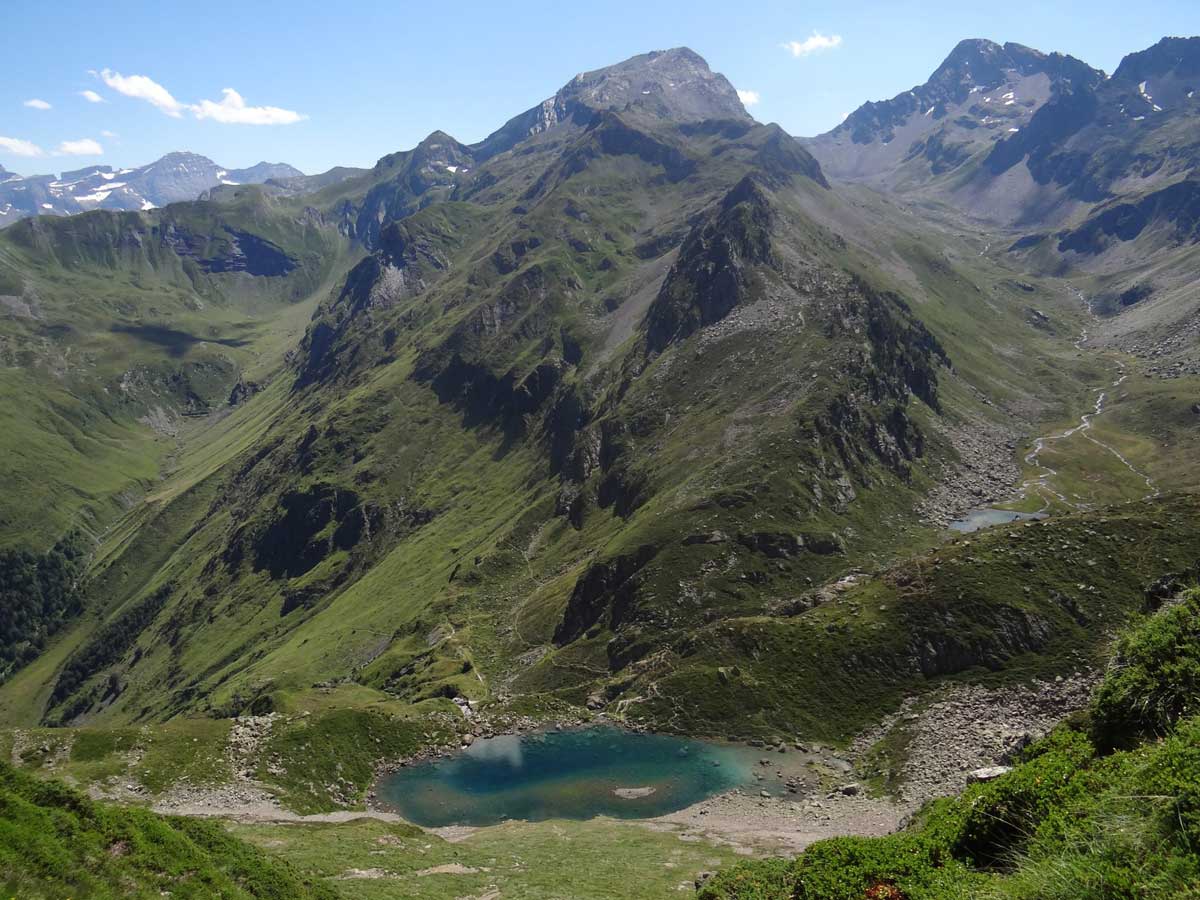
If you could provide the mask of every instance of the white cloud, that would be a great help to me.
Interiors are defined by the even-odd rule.
[[[272,106],[248,106],[241,95],[233,88],[223,88],[221,101],[203,100],[195,104],[180,103],[165,87],[145,75],[134,75],[126,76],[108,69],[96,73],[106,85],[121,94],[148,102],[169,116],[179,119],[186,112],[190,112],[198,119],[209,119],[226,124],[279,125],[290,124],[304,120],[308,117],[295,111]]]
[[[303,120],[307,117],[294,111],[271,106],[247,106],[241,95],[231,87],[222,90],[223,98],[219,103],[209,100],[203,100],[191,108],[198,119],[212,119],[219,122],[230,124],[269,125],[290,124]]]
[[[24,101],[23,106],[40,110],[48,110],[52,108],[50,103],[40,99],[35,98]]]
[[[103,154],[103,147],[93,139],[86,138],[78,140],[61,142],[56,151],[56,155],[98,156]]]
[[[757,91],[738,89],[737,92],[739,98],[743,104],[748,107],[760,103],[760,95]]]
[[[99,133],[104,137],[109,138],[117,138],[118,134],[109,130],[103,130]]]
[[[44,151],[37,145],[25,140],[0,136],[0,150],[17,156],[28,157],[38,157],[44,155]]]
[[[83,97],[91,103],[102,103],[106,102],[103,97],[93,90],[88,89],[79,92],[79,95]]]
[[[839,35],[824,35],[814,30],[813,35],[802,41],[792,41],[786,42],[780,45],[795,57],[800,57],[827,50],[834,49],[841,45],[843,38]]]
[[[144,75],[124,76],[107,68],[98,74],[107,86],[123,95],[148,102],[169,116],[179,118],[187,107],[175,99],[166,88]]]

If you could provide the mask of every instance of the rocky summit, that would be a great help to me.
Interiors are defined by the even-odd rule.
[[[754,100],[687,47],[649,52],[545,86],[463,141],[442,129],[367,166],[338,166],[311,177],[283,163],[229,170],[182,152],[135,169],[100,166],[29,178],[0,169],[0,814],[0,885],[17,896],[476,897],[666,897],[874,900],[1192,895],[1197,876],[1196,656],[1200,488],[1200,152],[1200,38],[1167,37],[1106,73],[1066,54],[980,39],[960,41],[923,85],[860,107],[829,133],[805,140],[753,117]],[[105,69],[96,85],[167,120],[231,128],[303,120],[238,95],[194,103]],[[523,793],[518,817],[505,810],[504,781],[546,751],[538,732],[569,729],[575,759]],[[679,737],[621,736],[688,763],[689,786],[592,746],[614,727]],[[401,784],[436,784],[447,799],[427,830],[402,820]],[[594,792],[603,756],[602,818],[564,819],[563,796]],[[485,820],[451,814],[469,807],[482,770],[489,793]]]

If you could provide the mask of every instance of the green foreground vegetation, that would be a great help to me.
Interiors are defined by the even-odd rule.
[[[301,875],[289,865],[229,835],[222,825],[197,819],[164,817],[136,808],[92,802],[60,782],[40,780],[13,769],[7,762],[0,761],[0,886],[7,896],[45,900],[174,896],[188,898],[255,898],[259,900],[297,900],[304,898],[334,898],[338,895],[317,878]]]
[[[1019,766],[994,781],[971,786],[959,797],[935,801],[906,830],[881,838],[840,838],[816,843],[797,859],[741,863],[720,873],[699,892],[702,900],[950,900],[983,896],[1000,900],[1082,900],[1092,898],[1195,898],[1200,884],[1200,608],[1200,593],[1192,591],[1183,602],[1144,619],[1119,642],[1114,662],[1086,712],[1072,718],[1026,751]]]

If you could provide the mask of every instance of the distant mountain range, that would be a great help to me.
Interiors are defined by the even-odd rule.
[[[197,199],[201,193],[219,185],[264,183],[271,179],[303,178],[305,174],[289,164],[261,162],[245,169],[227,169],[200,155],[186,152],[173,152],[147,165],[129,169],[116,169],[107,165],[90,166],[56,175],[39,175],[24,177],[0,168],[0,227],[26,217],[38,215],[68,215],[95,209],[124,210],[148,210],[174,202]]]
[[[979,220],[1020,227],[1062,224],[1089,212],[1093,204],[1158,191],[1195,172],[1200,163],[1200,38],[1167,37],[1149,49],[1128,55],[1111,76],[1062,53],[1045,54],[1014,43],[1001,45],[985,40],[963,40],[926,82],[889,100],[865,103],[834,130],[804,142],[832,178],[943,202]],[[1180,198],[1172,195],[1167,205],[1180,206]],[[1191,195],[1191,187],[1173,189]]]

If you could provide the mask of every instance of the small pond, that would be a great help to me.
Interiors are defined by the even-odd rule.
[[[623,818],[651,817],[671,812],[752,780],[753,750],[669,736],[632,733],[609,727],[594,727],[585,729],[505,735],[476,741],[466,750],[454,756],[421,762],[401,769],[383,779],[376,788],[379,800],[413,823],[427,827],[494,824],[508,819],[541,820],[552,818],[585,819],[602,815]]]
[[[1045,518],[1047,514],[1040,512],[1029,513],[986,507],[982,507],[970,511],[960,520],[950,523],[950,528],[955,531],[963,533],[971,533],[987,527],[1019,521],[1039,519]]]

